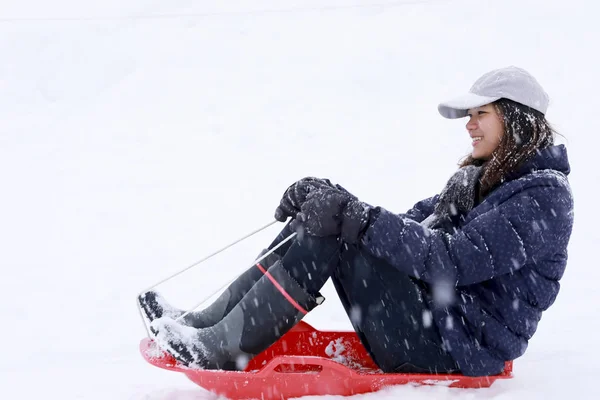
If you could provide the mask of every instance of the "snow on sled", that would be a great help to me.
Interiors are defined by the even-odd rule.
[[[284,399],[312,395],[341,395],[346,396],[377,391],[384,387],[407,384],[428,385],[438,385],[460,388],[479,388],[488,387],[497,379],[512,378],[512,362],[507,362],[503,372],[499,375],[479,377],[470,377],[458,374],[428,374],[384,373],[376,366],[353,331],[319,331],[302,321],[278,341],[263,352],[251,360],[244,371],[228,371],[191,369],[181,365],[172,357],[158,349],[154,342],[148,338],[142,340],[140,344],[141,353],[148,362],[158,367],[183,373],[191,380],[205,389],[232,399]]]

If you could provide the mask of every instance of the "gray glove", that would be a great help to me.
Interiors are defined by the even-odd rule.
[[[352,194],[333,188],[323,187],[309,192],[301,206],[301,212],[297,214],[296,220],[292,222],[292,228],[296,229],[301,226],[307,234],[314,236],[336,236],[340,235],[343,241],[352,244],[358,243],[361,239],[369,225],[372,208],[365,203],[361,202]]]
[[[297,213],[300,212],[302,204],[305,201],[308,194],[313,191],[320,188],[327,188],[349,194],[344,188],[339,185],[332,184],[329,179],[323,179],[312,177],[305,177],[287,188],[283,195],[279,205],[275,211],[275,219],[281,222],[285,222],[288,217],[296,218]]]

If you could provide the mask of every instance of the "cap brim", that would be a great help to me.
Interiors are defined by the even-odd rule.
[[[447,101],[443,102],[438,105],[438,111],[443,117],[451,119],[461,118],[467,116],[467,111],[472,108],[479,107],[493,102],[501,98],[499,97],[493,97],[481,96],[470,92],[463,95]]]

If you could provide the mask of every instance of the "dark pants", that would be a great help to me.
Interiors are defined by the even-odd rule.
[[[304,236],[292,241],[276,251],[282,256],[283,267],[309,292],[316,294],[330,276],[341,301],[362,343],[378,366],[385,372],[418,372],[433,373],[456,372],[460,370],[449,354],[443,350],[441,337],[433,322],[424,297],[428,294],[425,284],[399,271],[384,261],[369,254],[358,246],[345,244],[336,237],[323,237]],[[271,248],[292,232],[288,225],[272,244]]]

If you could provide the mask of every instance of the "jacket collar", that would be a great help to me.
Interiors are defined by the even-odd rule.
[[[506,177],[506,181],[517,179],[524,175],[525,175],[534,171],[545,170],[555,170],[563,173],[567,176],[570,172],[570,167],[568,159],[567,150],[564,145],[559,145],[555,146],[549,146],[539,151],[537,154],[526,161],[515,171],[510,173]]]

